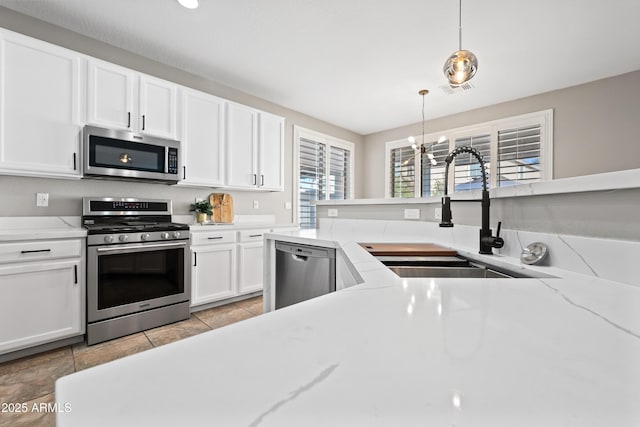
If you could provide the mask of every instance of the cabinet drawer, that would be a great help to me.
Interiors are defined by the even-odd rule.
[[[239,242],[247,242],[262,241],[264,238],[264,234],[270,230],[266,229],[255,229],[253,230],[246,230],[238,231],[238,238]]]
[[[236,242],[236,231],[212,231],[210,232],[199,232],[191,234],[191,245],[195,246],[198,245],[206,245],[224,243],[232,243]]]
[[[19,242],[0,244],[0,263],[23,262],[62,258],[82,257],[83,240],[77,239],[75,240],[51,240]]]

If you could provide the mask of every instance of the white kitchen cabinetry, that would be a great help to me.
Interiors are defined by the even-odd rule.
[[[259,112],[259,136],[258,140],[259,146],[259,163],[258,172],[259,178],[258,185],[260,189],[275,191],[284,191],[284,169],[283,165],[284,151],[284,118],[263,112]]]
[[[224,184],[224,117],[226,100],[198,91],[182,88],[181,92],[182,126],[181,139],[182,145],[183,173],[181,185],[204,186],[220,186]]]
[[[267,230],[260,229],[256,230],[248,230],[238,231],[238,294],[244,294],[262,290],[264,281],[263,276],[264,267],[263,269],[264,258],[263,254],[264,246],[264,234]]]
[[[102,127],[132,130],[132,114],[134,110],[134,84],[136,75],[132,70],[102,61],[91,59],[88,62],[87,121],[91,124]]]
[[[224,299],[236,295],[236,254],[235,231],[206,231],[191,234],[191,264],[192,292],[191,307]]]
[[[0,30],[0,172],[7,174],[56,177],[80,177],[81,107],[82,92],[81,54],[41,41],[4,30]]]
[[[0,244],[0,325],[0,354],[3,354],[85,334],[85,286],[83,265],[84,243],[80,238],[68,240],[43,240],[7,243]]]
[[[231,188],[279,191],[283,191],[283,158],[284,136],[284,119],[240,104],[228,103],[226,120],[227,132],[227,161],[226,186]]]
[[[171,139],[177,139],[177,85],[167,81],[148,76],[120,66],[92,58],[88,60],[87,122],[93,125],[110,128],[125,129],[144,134]]]

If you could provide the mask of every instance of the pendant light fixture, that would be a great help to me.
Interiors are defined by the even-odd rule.
[[[462,49],[462,36],[461,13],[461,6],[462,0],[459,0],[459,50],[455,52],[448,58],[443,67],[443,71],[448,80],[449,84],[453,87],[459,86],[470,80],[476,73],[478,66],[478,61],[476,56],[470,51]]]
[[[425,153],[427,148],[425,145],[424,129],[425,127],[425,95],[429,93],[429,90],[423,89],[418,92],[422,97],[422,138],[419,144],[418,144],[413,136],[410,136],[408,139],[411,144],[412,149],[419,150],[419,154]],[[432,153],[427,153],[427,156],[431,163],[434,167],[437,163]]]

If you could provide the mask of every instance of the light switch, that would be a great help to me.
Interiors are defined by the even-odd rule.
[[[420,210],[418,209],[404,209],[404,218],[407,219],[419,219],[420,217]]]

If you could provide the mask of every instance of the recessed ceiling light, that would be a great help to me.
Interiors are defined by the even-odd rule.
[[[179,3],[184,7],[189,9],[193,9],[197,8],[199,4],[199,0],[178,0]]]

